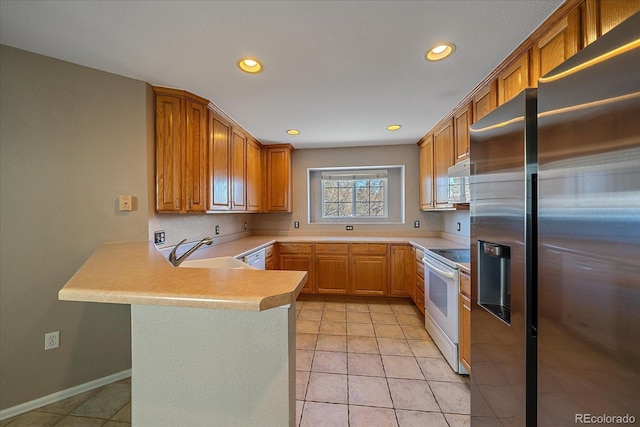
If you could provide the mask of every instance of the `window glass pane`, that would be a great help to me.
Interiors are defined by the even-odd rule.
[[[322,179],[322,216],[338,218],[343,217],[359,217],[386,216],[385,203],[387,179],[328,179]]]

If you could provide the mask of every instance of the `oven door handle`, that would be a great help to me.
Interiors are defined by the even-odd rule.
[[[454,279],[455,277],[455,273],[451,272],[444,271],[430,263],[429,262],[426,258],[423,258],[423,261],[427,266],[438,274],[444,277]]]

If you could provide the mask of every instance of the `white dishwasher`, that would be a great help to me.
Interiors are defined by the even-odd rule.
[[[263,248],[259,250],[245,256],[243,261],[256,269],[261,270],[265,270],[265,249]]]

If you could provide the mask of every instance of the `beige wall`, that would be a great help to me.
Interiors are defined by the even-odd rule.
[[[148,232],[146,90],[146,83],[74,65],[0,45],[0,217],[1,221],[0,260],[0,408],[5,409],[80,384],[128,369],[131,362],[129,306],[67,302],[58,301],[57,293],[97,246],[104,242],[148,240]],[[135,198],[136,211],[125,213],[116,210],[118,194],[132,194]],[[44,333],[61,331],[59,349],[44,352]]]
[[[261,232],[283,232],[293,234],[333,234],[356,235],[423,235],[439,231],[442,227],[442,213],[421,212],[419,208],[418,191],[419,176],[418,149],[416,144],[409,145],[316,149],[294,150],[293,155],[293,214],[260,214],[254,228]],[[405,165],[405,211],[406,223],[377,225],[373,224],[354,224],[354,231],[346,232],[344,224],[308,224],[307,185],[307,168],[366,166],[377,166],[379,165]],[[413,229],[413,220],[420,220],[422,226],[418,229]],[[294,221],[300,221],[300,229],[294,229]]]

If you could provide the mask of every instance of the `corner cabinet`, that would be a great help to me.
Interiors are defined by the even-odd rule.
[[[289,144],[278,144],[263,146],[266,184],[265,186],[266,190],[264,205],[264,212],[292,212],[292,172],[291,155],[294,148]]]
[[[155,102],[156,173],[156,211],[169,213],[202,212],[206,211],[207,107],[208,101],[185,91],[153,87]]]
[[[246,151],[247,166],[246,175],[246,210],[250,212],[260,212],[262,207],[262,187],[261,183],[262,179],[261,154],[261,146],[254,138],[249,138],[247,142]]]
[[[418,143],[419,149],[419,173],[420,177],[419,186],[419,204],[421,210],[430,210],[434,208],[434,203],[433,190],[434,186],[433,175],[434,154],[433,149],[433,134],[428,134]]]

